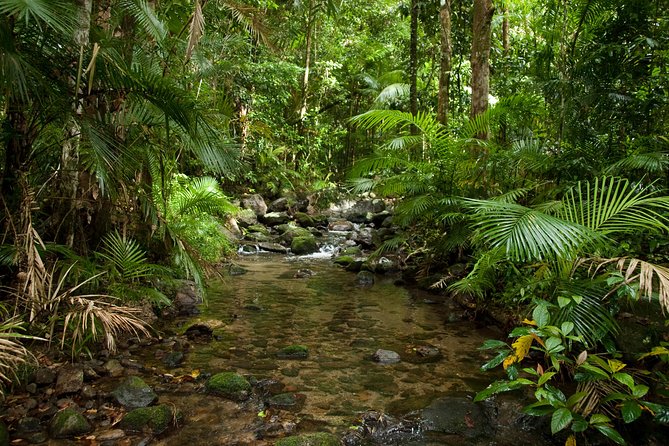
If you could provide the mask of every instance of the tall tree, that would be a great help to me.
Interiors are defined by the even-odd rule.
[[[474,118],[488,109],[489,84],[490,80],[489,61],[491,45],[491,26],[494,8],[491,0],[474,0],[473,23],[471,60],[472,79],[471,81],[472,95],[470,117]],[[483,133],[478,136],[482,139],[487,139],[487,133]]]
[[[440,71],[438,97],[438,105],[437,118],[439,122],[446,126],[448,125],[449,102],[449,92],[451,68],[452,45],[451,36],[451,0],[440,0],[440,12],[439,10],[441,44],[440,49]]]
[[[411,0],[410,21],[410,35],[409,74],[410,96],[410,113],[416,115],[418,110],[417,87],[418,57],[417,53],[418,31],[418,7],[419,0]]]

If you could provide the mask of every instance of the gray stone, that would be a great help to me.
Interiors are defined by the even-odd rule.
[[[265,251],[274,252],[285,254],[287,254],[288,250],[289,249],[277,243],[267,242],[262,242],[257,244],[258,248]]]
[[[351,231],[354,229],[354,225],[350,221],[342,220],[332,221],[328,226],[329,231],[347,232]]]
[[[372,356],[372,361],[382,364],[392,364],[397,363],[401,361],[400,355],[396,352],[382,349],[378,349]]]
[[[55,388],[56,395],[61,395],[69,393],[74,393],[80,391],[83,385],[84,377],[83,367],[79,366],[68,365],[59,370]]]
[[[184,356],[183,352],[174,351],[166,355],[162,362],[163,362],[168,369],[178,368],[184,361]]]
[[[274,226],[286,223],[290,220],[290,216],[285,212],[270,212],[259,218],[263,223],[269,226]]]
[[[53,383],[56,379],[57,373],[52,369],[43,367],[36,370],[34,378],[34,382],[39,385],[48,385]]]
[[[96,440],[100,442],[113,441],[121,439],[125,437],[126,435],[124,431],[120,429],[112,429],[107,431],[102,432],[96,435]]]
[[[357,274],[356,279],[358,284],[365,286],[370,286],[374,284],[375,280],[374,274],[368,271],[361,271]]]
[[[91,426],[88,422],[85,417],[75,410],[71,409],[64,409],[55,415],[50,424],[50,433],[53,438],[67,438],[85,434],[91,431]]]
[[[490,430],[492,424],[485,414],[480,405],[465,397],[454,397],[441,398],[435,401],[422,411],[422,416],[426,430],[451,435],[459,435],[468,438],[477,438],[491,434]]]
[[[257,217],[264,216],[267,212],[268,208],[262,196],[255,194],[242,197],[242,205],[244,208],[252,210]]]
[[[111,393],[118,403],[126,407],[131,409],[149,406],[159,398],[154,391],[141,378],[134,376],[129,377]]]
[[[125,369],[118,360],[114,359],[109,359],[103,366],[103,368],[108,375],[112,377],[118,377],[123,376]]]
[[[273,201],[268,205],[268,209],[272,212],[283,212],[287,211],[290,205],[290,200],[286,197],[281,197]]]
[[[352,240],[366,248],[370,248],[370,247],[374,246],[374,236],[375,230],[370,227],[363,227],[354,233]]]

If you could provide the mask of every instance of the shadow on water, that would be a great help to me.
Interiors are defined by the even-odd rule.
[[[219,320],[223,322],[211,342],[192,345],[180,370],[169,371],[176,375],[194,370],[210,373],[235,371],[258,380],[270,378],[280,381],[286,391],[299,394],[302,402],[298,410],[282,411],[270,408],[260,420],[256,413],[264,407],[251,402],[239,404],[198,393],[168,392],[160,399],[179,407],[185,415],[184,426],[158,443],[166,445],[197,444],[262,445],[274,442],[258,440],[261,424],[273,416],[287,432],[294,428],[299,432],[324,430],[343,432],[360,421],[361,413],[372,409],[395,417],[426,407],[437,398],[457,392],[472,394],[486,386],[491,379],[478,370],[484,358],[477,349],[485,339],[496,334],[466,321],[453,322],[446,305],[430,302],[430,295],[396,286],[391,278],[377,277],[375,285],[364,287],[356,283],[356,275],[342,270],[326,260],[301,260],[287,261],[277,256],[262,255],[243,258],[239,263],[248,272],[215,283],[208,292],[208,303],[197,320]],[[278,359],[277,354],[281,348],[297,344],[307,346],[309,357],[301,360]],[[382,365],[372,361],[371,356],[378,348],[400,353],[402,360],[394,364]],[[439,353],[434,362],[422,361],[416,351],[427,347]],[[295,272],[306,267],[316,274],[306,278],[294,278]],[[182,321],[186,327],[195,319]]]

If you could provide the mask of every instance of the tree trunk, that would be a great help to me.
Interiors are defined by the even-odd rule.
[[[409,63],[410,104],[410,112],[412,115],[416,115],[418,110],[417,85],[418,58],[417,53],[418,27],[418,0],[411,0],[410,23],[410,34]],[[417,129],[412,128],[412,133]]]
[[[312,52],[314,28],[316,15],[315,0],[309,0],[309,8],[307,12],[306,35],[306,44],[304,62],[304,72],[301,85],[301,105],[299,113],[299,122],[302,123],[306,116],[308,109],[308,93],[310,69],[312,64]]]
[[[449,93],[452,49],[451,34],[451,0],[441,0],[440,12],[439,14],[441,26],[441,41],[440,64],[440,69],[437,120],[445,126],[448,126],[449,101]]]
[[[489,60],[491,45],[491,25],[494,8],[492,4],[492,0],[474,0],[474,10],[472,43],[471,62],[472,78],[471,82],[472,96],[470,117],[474,118],[488,109],[489,84]],[[483,131],[476,136],[483,140],[488,138],[487,132]]]

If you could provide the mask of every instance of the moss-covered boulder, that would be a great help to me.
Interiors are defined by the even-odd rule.
[[[314,236],[310,234],[309,236],[304,236],[296,237],[292,240],[291,245],[291,252],[297,255],[309,254],[318,251],[318,245]]]
[[[314,434],[308,434],[296,436],[292,436],[281,439],[276,442],[274,446],[339,446],[341,441],[335,436],[328,433],[316,433]]]
[[[303,345],[291,345],[281,349],[277,354],[278,359],[305,359],[309,356],[308,348]]]
[[[10,444],[10,438],[8,429],[6,425],[1,421],[0,422],[0,446],[9,446]]]
[[[139,432],[149,430],[154,434],[158,434],[165,431],[172,424],[176,417],[175,413],[171,407],[167,405],[158,405],[156,406],[137,408],[127,413],[123,418],[119,426],[123,429],[130,432]]]
[[[296,221],[300,226],[305,227],[314,227],[316,224],[315,220],[309,215],[303,212],[297,212],[293,215]]]
[[[130,376],[111,393],[118,403],[130,409],[145,407],[150,405],[155,402],[158,398],[157,394],[140,378],[136,376]]]
[[[214,375],[206,382],[206,389],[208,393],[224,397],[236,401],[243,401],[250,398],[251,386],[247,379],[239,374],[232,372],[223,372]]]
[[[291,225],[286,225],[285,231],[284,229],[281,235],[281,239],[288,244],[291,244],[295,238],[300,237],[314,237],[312,233],[308,229]]]
[[[67,438],[85,434],[91,431],[91,426],[84,416],[75,410],[68,408],[56,413],[51,422],[49,430],[52,437],[55,438]]]
[[[267,236],[271,235],[269,229],[262,225],[258,224],[253,224],[255,225],[250,225],[246,230],[250,233],[259,233]]]

